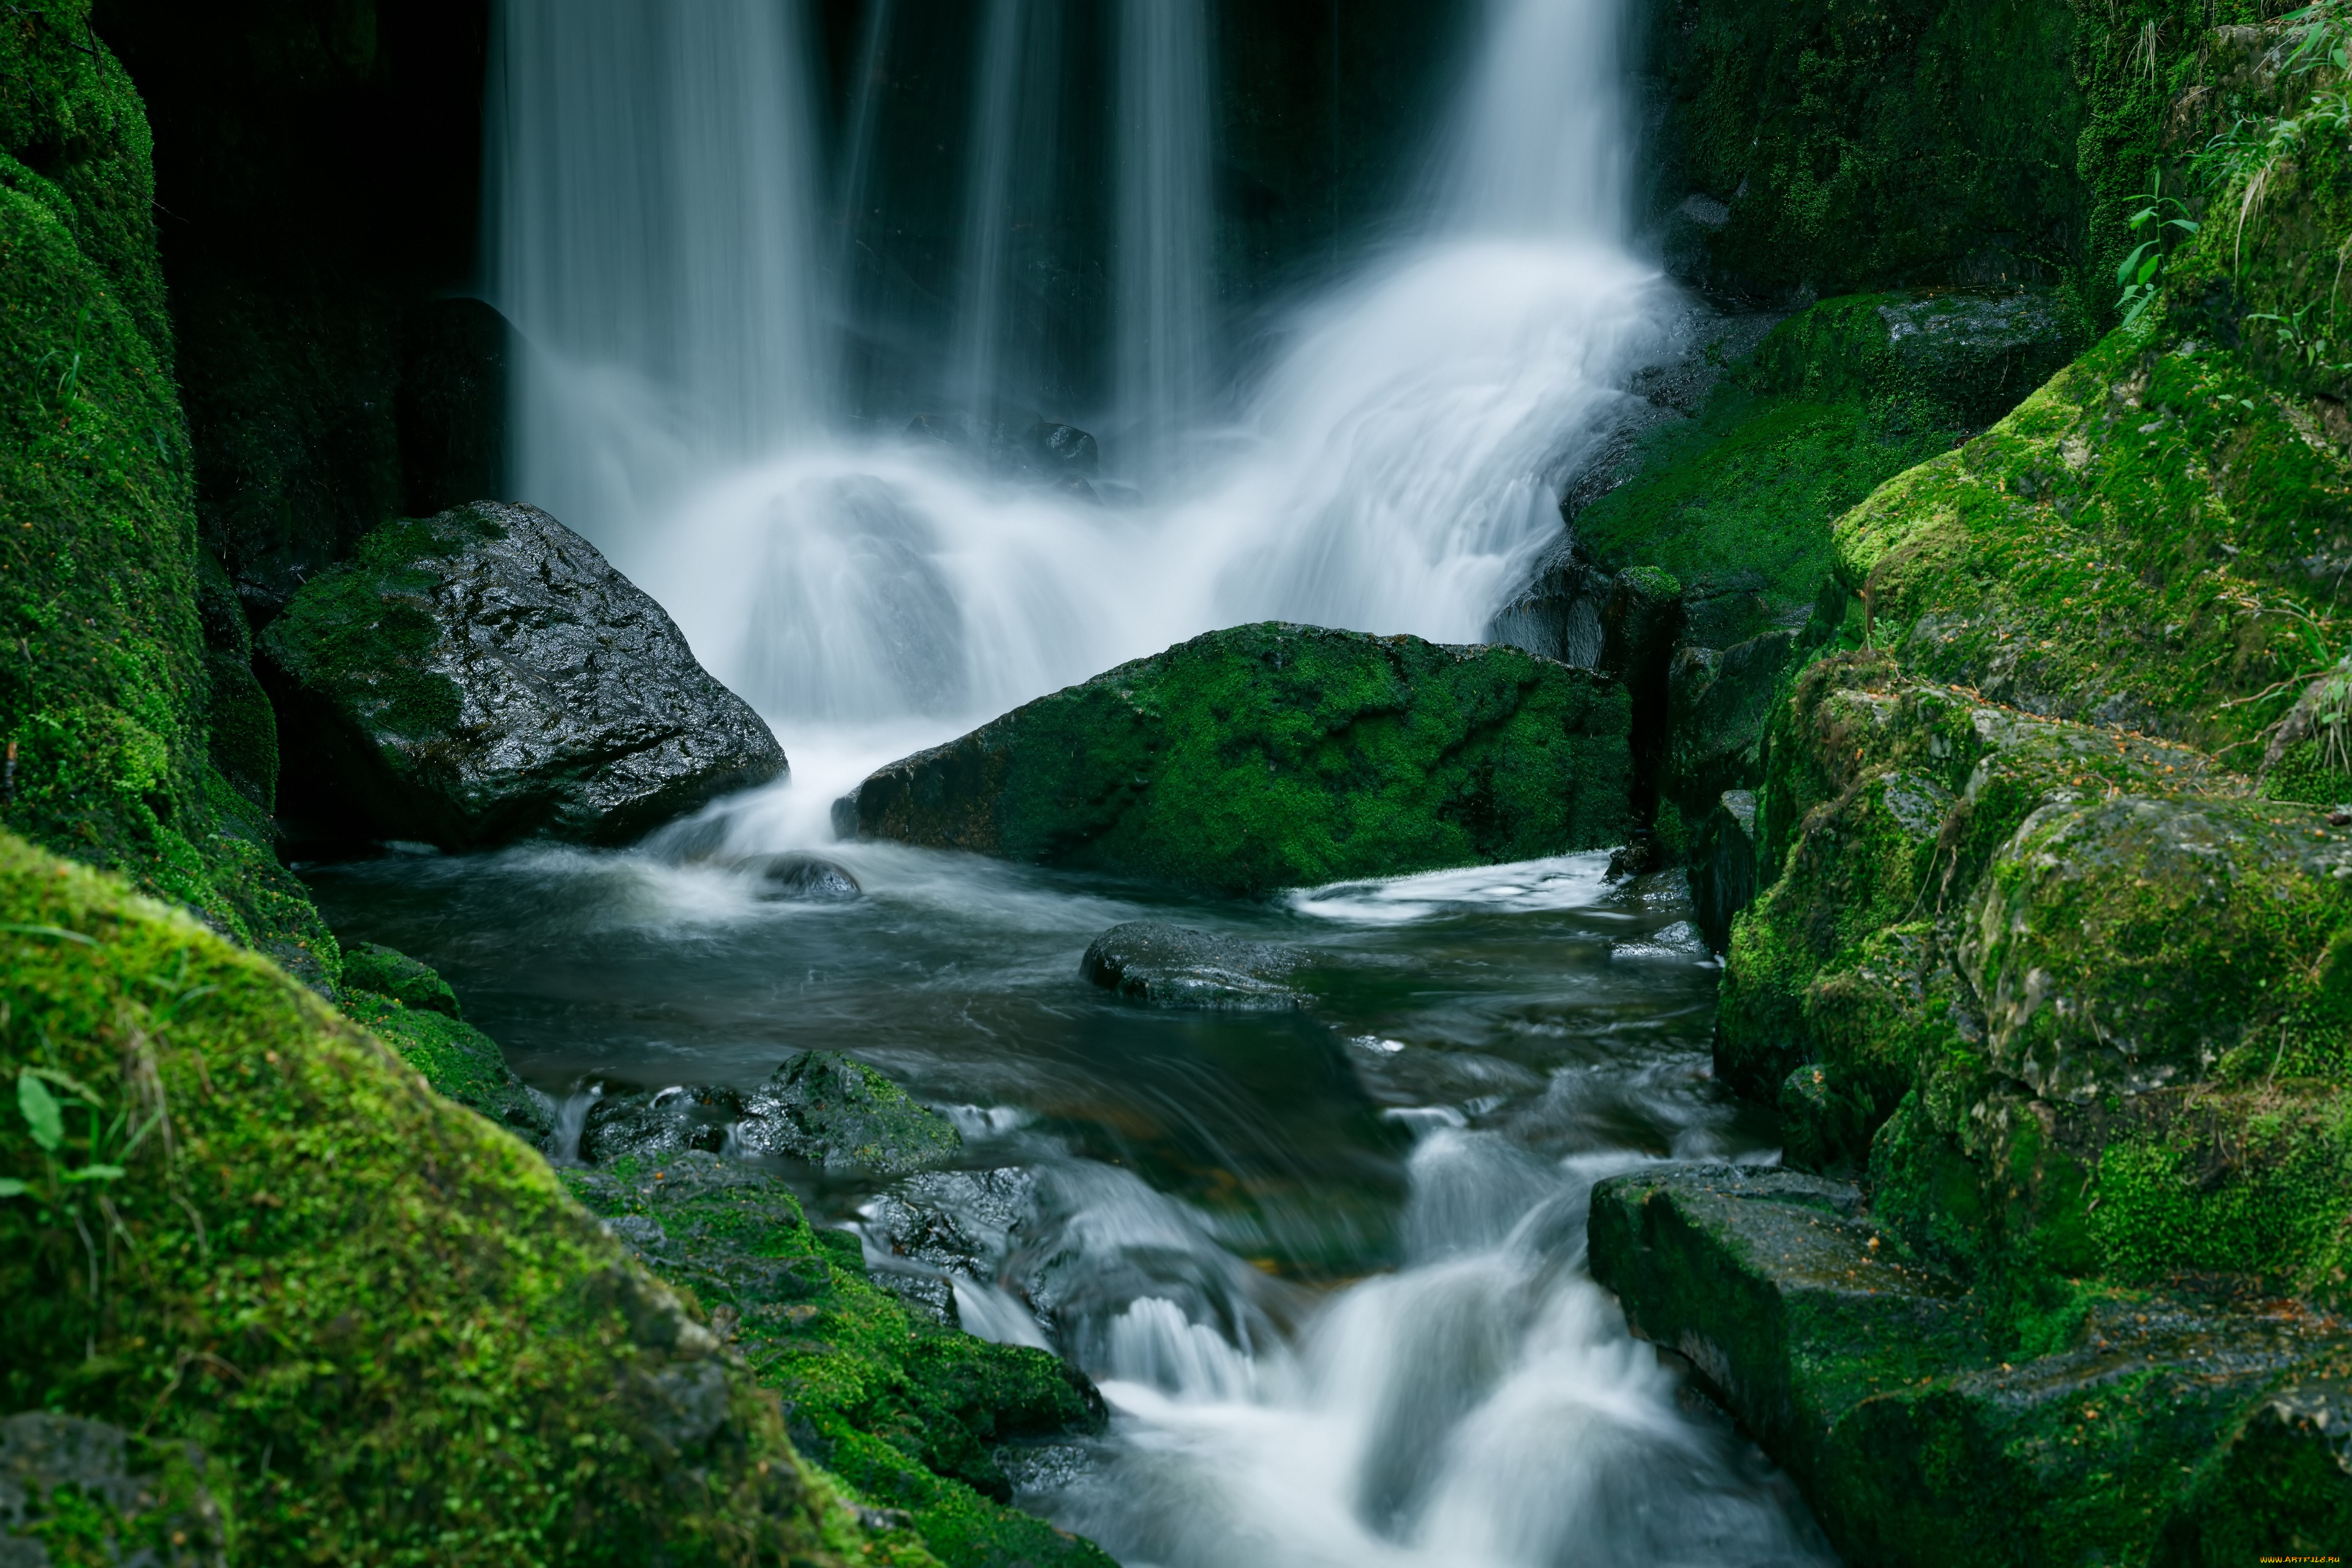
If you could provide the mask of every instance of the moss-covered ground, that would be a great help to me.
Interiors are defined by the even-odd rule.
[[[717,1342],[693,1306],[646,1276],[570,1196],[541,1156],[488,1121],[441,1099],[381,1045],[259,956],[235,950],[190,920],[8,837],[0,846],[0,1058],[17,1111],[0,1120],[0,1404],[84,1415],[142,1433],[194,1441],[211,1457],[242,1560],[404,1563],[744,1563],[855,1556],[863,1540],[852,1514],[794,1459],[778,1405]]]

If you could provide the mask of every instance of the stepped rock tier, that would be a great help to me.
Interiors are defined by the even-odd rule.
[[[1208,634],[1032,702],[955,741],[879,769],[835,807],[835,831],[1035,863],[1136,874],[1234,895],[1481,862],[1496,863],[1612,845],[1624,834],[1628,699],[1615,680],[1505,647],[1457,647],[1269,621]]]

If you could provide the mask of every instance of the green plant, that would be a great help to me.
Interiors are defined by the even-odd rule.
[[[2128,227],[2136,233],[2154,225],[2155,234],[2130,251],[2119,267],[2116,279],[2123,291],[2116,306],[2124,312],[2123,326],[2134,325],[2158,297],[2170,230],[2194,236],[2200,226],[2185,200],[2160,194],[2161,172],[2159,168],[2149,191],[2131,198],[2145,205],[2128,219]]]

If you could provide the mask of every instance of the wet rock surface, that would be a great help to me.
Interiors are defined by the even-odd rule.
[[[879,769],[834,809],[837,832],[1046,864],[1144,875],[1222,892],[1244,894],[1442,867],[1523,859],[1622,840],[1629,763],[1626,697],[1617,682],[1504,647],[1454,647],[1276,622],[1209,634],[1029,704],[959,740]]]
[[[1153,921],[1133,921],[1111,929],[1088,946],[1081,961],[1081,973],[1092,983],[1130,999],[1162,1006],[1216,1008],[1294,1008],[1308,1005],[1312,998],[1287,982],[1305,965],[1306,955],[1297,950],[1223,934]]]
[[[1754,900],[1759,884],[1756,840],[1758,801],[1752,790],[1726,791],[1698,829],[1689,873],[1695,921],[1712,951],[1719,954],[1727,951],[1733,920]]]
[[[863,896],[863,889],[850,871],[829,860],[803,853],[788,853],[766,857],[751,866],[759,880],[759,897],[767,900],[827,903],[852,901]]]
[[[1008,1252],[1008,1239],[1028,1214],[1037,1184],[1034,1173],[1020,1167],[995,1170],[932,1172],[910,1176],[871,1201],[863,1211],[866,1234],[883,1256],[877,1281],[944,1322],[959,1322],[953,1279],[985,1279],[995,1258]]]
[[[48,1568],[49,1564],[121,1565],[124,1568],[220,1568],[228,1562],[226,1517],[208,1488],[205,1457],[192,1445],[152,1443],[105,1423],[42,1412],[28,1412],[0,1419],[0,1563],[9,1568]]]
[[[534,835],[596,844],[622,844],[724,793],[772,781],[786,771],[782,751],[757,715],[699,667],[669,616],[558,521],[531,507],[487,502],[383,528],[362,542],[356,559],[310,581],[260,640],[264,671],[284,722],[282,810],[314,834],[430,842],[453,850],[479,848]]]
[[[782,1155],[826,1167],[887,1175],[908,1172],[951,1158],[961,1147],[961,1136],[950,1121],[914,1101],[902,1088],[872,1068],[833,1052],[804,1052],[786,1060],[765,1083],[745,1095],[737,1136],[746,1152]]]
[[[743,1096],[723,1086],[667,1086],[661,1089],[601,1096],[589,1110],[583,1127],[579,1156],[591,1163],[603,1163],[623,1157],[656,1158],[694,1150],[715,1152],[726,1148],[731,1128],[744,1114]]]
[[[2089,1303],[2070,1342],[2041,1356],[1998,1352],[1985,1301],[1904,1252],[1898,1237],[1864,1215],[1858,1188],[1794,1173],[1755,1168],[1687,1167],[1610,1178],[1594,1191],[1590,1248],[1595,1277],[1617,1294],[1635,1331],[1685,1356],[1726,1405],[1801,1481],[1824,1527],[1849,1560],[1902,1565],[2113,1559],[2221,1561],[2178,1551],[2268,1541],[2270,1552],[2341,1541],[2352,1524],[2352,1478],[2329,1431],[2352,1415],[2352,1332],[2343,1321],[2293,1306],[2233,1310],[2191,1300],[2117,1293]],[[2253,1467],[2276,1464],[2272,1485],[2246,1485]]]

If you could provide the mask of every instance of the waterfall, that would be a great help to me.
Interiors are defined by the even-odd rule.
[[[944,8],[896,0],[869,19],[846,149],[835,309],[820,311],[800,43],[772,3],[509,0],[500,16],[501,95],[493,172],[499,298],[531,347],[521,381],[522,493],[589,533],[673,613],[705,662],[782,728],[789,750],[847,725],[950,729],[1209,628],[1268,616],[1471,642],[1559,527],[1557,497],[1623,405],[1623,376],[1663,342],[1662,281],[1625,242],[1630,121],[1620,76],[1621,0],[1487,0],[1470,75],[1425,189],[1391,226],[1391,241],[1290,314],[1275,355],[1180,482],[1162,482],[1217,384],[1209,16],[1204,0],[1128,0],[1101,13],[1052,0]],[[1124,506],[1015,477],[972,448],[898,435],[925,387],[993,424],[1080,414],[1100,384],[1071,341],[1086,326],[1115,372],[1109,468],[1147,482]],[[833,393],[868,420],[869,439],[814,426],[822,366],[845,367]],[[843,347],[811,350],[821,315],[843,327]],[[1108,301],[1086,292],[1108,261]]]
[[[493,300],[519,333],[514,415],[516,489],[635,564],[664,510],[714,467],[736,465],[805,437],[819,409],[814,230],[814,132],[799,37],[786,7],[763,0],[502,0],[497,14],[488,134],[488,268]]]
[[[1119,447],[1125,469],[1149,483],[1167,478],[1179,447],[1203,416],[1206,395],[1216,373],[1213,322],[1212,106],[1206,0],[1122,0],[1118,9],[1118,210],[1115,369]]]

